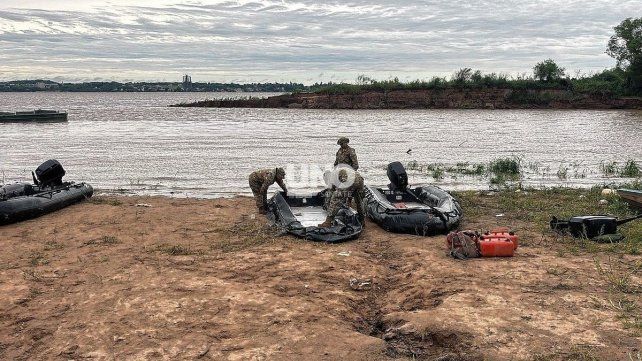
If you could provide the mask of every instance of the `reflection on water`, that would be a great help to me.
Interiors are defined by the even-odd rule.
[[[30,179],[30,172],[42,161],[52,157],[60,160],[67,170],[69,180],[86,181],[101,189],[121,189],[144,193],[207,197],[248,192],[247,175],[257,168],[283,166],[290,171],[286,179],[294,191],[307,191],[320,188],[322,170],[333,163],[338,136],[349,136],[359,156],[360,170],[369,184],[386,185],[385,166],[390,161],[455,164],[461,162],[479,163],[506,156],[520,156],[529,175],[524,185],[589,185],[612,181],[604,178],[599,169],[600,162],[633,160],[642,161],[642,112],[623,111],[477,110],[324,110],[168,108],[169,104],[206,98],[229,97],[230,93],[0,93],[0,111],[47,108],[69,110],[69,122],[52,124],[0,124],[0,167],[7,182]],[[437,182],[448,189],[487,188],[487,181],[471,177],[447,177]],[[410,183],[435,182],[429,172],[411,172]],[[571,168],[566,180],[560,180],[557,173],[561,166]],[[234,97],[257,95],[234,93]]]

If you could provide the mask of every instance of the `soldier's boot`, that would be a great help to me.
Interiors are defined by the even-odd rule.
[[[328,216],[327,216],[325,221],[317,226],[320,228],[326,228],[331,227],[334,219],[334,217]]]

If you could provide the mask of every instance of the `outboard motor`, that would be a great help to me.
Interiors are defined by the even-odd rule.
[[[405,190],[408,186],[408,177],[405,169],[400,162],[393,162],[388,165],[387,170],[387,175],[391,183],[387,186],[392,190]]]
[[[62,179],[66,172],[60,163],[56,159],[52,159],[47,161],[42,164],[35,170],[35,174],[34,179],[41,188],[61,186],[63,184]]]

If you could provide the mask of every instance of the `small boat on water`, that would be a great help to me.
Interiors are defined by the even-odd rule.
[[[642,190],[622,189],[618,189],[617,192],[620,197],[629,204],[631,208],[635,208],[642,211]]]
[[[45,110],[39,109],[31,111],[9,112],[0,112],[0,123],[17,122],[64,122],[68,120],[68,116],[67,112],[62,112],[54,110]]]
[[[308,240],[332,243],[342,242],[358,238],[363,229],[362,225],[359,221],[357,213],[354,209],[345,207],[340,209],[331,226],[326,228],[317,227],[326,220],[327,213],[323,206],[326,190],[316,194],[304,196],[285,195],[281,192],[275,194],[268,202],[269,211],[268,216],[277,225],[283,228],[289,233]]]
[[[365,190],[366,208],[369,217],[387,231],[398,233],[405,233],[426,236],[447,233],[458,225],[463,213],[457,200],[441,188],[434,186],[424,186],[412,188],[408,186],[407,174],[402,164],[398,162],[393,162],[388,165],[387,175],[391,182],[386,189],[367,186]]]
[[[62,182],[65,171],[57,160],[49,160],[37,168],[33,176],[35,184],[24,183],[8,184],[0,187],[0,226],[38,217],[45,214],[50,213],[91,197],[94,189],[88,184],[84,183]]]

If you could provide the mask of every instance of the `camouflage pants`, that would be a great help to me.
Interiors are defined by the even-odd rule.
[[[263,184],[260,179],[256,179],[250,175],[249,180],[249,185],[252,191],[256,204],[257,208],[262,209],[267,208],[267,193],[261,194],[261,189]]]
[[[364,197],[364,193],[363,188],[358,188],[356,189],[338,189],[333,191],[332,195],[327,203],[327,212],[329,217],[335,217],[339,210],[343,206],[349,206],[348,202],[351,196],[355,203],[355,207],[360,218],[363,219],[365,218],[365,210],[363,204]]]

